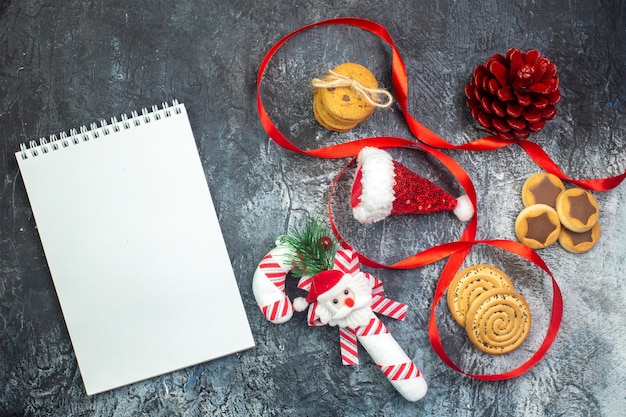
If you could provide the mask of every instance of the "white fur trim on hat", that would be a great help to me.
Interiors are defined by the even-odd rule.
[[[367,224],[376,222],[384,219],[391,214],[393,202],[395,198],[393,189],[395,176],[393,160],[390,154],[383,150],[372,147],[365,147],[360,152],[357,158],[358,167],[361,171],[361,176],[362,191],[359,204],[353,208],[353,215],[360,223]]]

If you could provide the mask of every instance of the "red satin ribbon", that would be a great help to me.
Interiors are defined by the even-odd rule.
[[[272,57],[287,41],[302,32],[315,27],[331,25],[345,25],[360,28],[377,36],[388,44],[392,51],[392,83],[396,99],[407,122],[409,129],[418,140],[430,146],[443,149],[483,151],[498,149],[517,143],[531,158],[542,169],[555,175],[564,180],[593,191],[606,191],[619,185],[626,177],[626,169],[622,174],[611,177],[589,180],[581,180],[569,178],[554,162],[538,144],[524,140],[503,140],[494,135],[484,137],[462,145],[455,145],[445,140],[424,126],[411,116],[408,110],[408,80],[405,65],[393,40],[385,27],[371,20],[351,17],[344,17],[319,21],[302,27],[285,36],[272,46],[262,61],[257,75],[257,106],[261,122],[266,132],[276,143],[285,148],[292,151],[322,158],[340,158],[354,156],[365,146],[384,146],[381,142],[381,138],[368,138],[310,150],[304,150],[300,148],[283,135],[271,120],[262,102],[260,88],[265,70]],[[384,140],[391,141],[392,145],[396,143],[391,137]]]
[[[448,258],[436,287],[429,320],[428,331],[430,342],[434,350],[444,363],[456,371],[473,378],[483,380],[501,380],[513,378],[521,375],[537,364],[547,352],[554,341],[560,327],[563,309],[563,302],[560,289],[554,277],[548,267],[539,255],[533,250],[518,242],[507,240],[473,240],[476,232],[477,215],[471,220],[459,241],[445,243],[427,249],[395,263],[388,265],[372,260],[350,246],[342,237],[334,221],[332,213],[332,204],[334,191],[339,180],[356,158],[352,158],[337,175],[332,185],[328,205],[329,219],[331,227],[338,240],[344,248],[353,250],[359,257],[360,262],[364,265],[375,268],[400,269],[410,269],[420,267]],[[529,359],[513,370],[498,374],[475,374],[465,372],[452,361],[447,354],[441,342],[436,321],[436,309],[458,270],[473,247],[478,244],[490,245],[513,253],[529,261],[539,267],[551,277],[553,290],[551,319],[544,340],[538,349]],[[410,148],[426,152],[435,157],[449,169],[463,186],[475,207],[475,192],[470,179],[463,176],[464,171],[458,171],[458,164],[446,155],[429,148],[418,147],[414,145]]]
[[[615,187],[626,178],[626,171],[619,176],[593,180],[577,180],[568,178],[541,148],[533,142],[517,140],[502,140],[494,136],[489,136],[461,145],[453,145],[425,127],[408,113],[408,81],[405,66],[391,37],[384,27],[372,21],[359,18],[346,17],[326,20],[304,26],[290,33],[274,44],[261,62],[257,79],[257,106],[261,123],[271,139],[282,147],[291,151],[321,158],[334,158],[355,157],[364,146],[371,146],[381,148],[410,148],[428,153],[445,165],[459,182],[476,208],[476,194],[471,179],[459,164],[451,158],[432,148],[481,151],[499,149],[517,142],[541,168],[558,176],[562,179],[594,191],[605,191]],[[556,281],[544,261],[531,249],[517,242],[504,240],[476,241],[477,216],[475,215],[468,224],[459,241],[445,243],[428,249],[390,265],[385,265],[359,254],[359,258],[364,265],[379,268],[407,269],[420,267],[443,259],[448,258],[437,284],[429,324],[429,337],[434,350],[446,364],[457,371],[474,378],[486,380],[498,380],[511,378],[521,375],[537,363],[545,354],[553,342],[560,326],[563,306],[561,293]],[[264,72],[273,55],[290,39],[303,31],[324,25],[345,25],[357,27],[372,33],[386,42],[392,48],[392,83],[396,97],[410,130],[418,140],[431,147],[424,146],[411,140],[388,136],[366,138],[310,150],[301,149],[280,132],[270,118],[262,102],[260,90]],[[543,269],[552,278],[553,294],[553,304],[551,320],[544,341],[532,357],[516,369],[500,374],[472,374],[464,372],[448,357],[441,343],[436,323],[435,310],[441,298],[472,247],[477,244],[486,244],[517,254]],[[331,207],[332,195],[338,180],[353,161],[353,159],[339,173],[332,186],[328,205],[331,228],[344,247],[351,248],[342,238],[333,220]]]
[[[541,257],[533,250],[518,242],[507,240],[483,240],[471,242],[454,242],[433,248],[437,254],[443,257],[448,253],[454,251],[444,268],[436,288],[429,321],[428,332],[430,341],[433,349],[444,362],[453,369],[463,374],[476,379],[493,381],[514,378],[523,374],[539,362],[547,352],[557,336],[563,314],[563,302],[561,292],[554,277]],[[475,374],[465,372],[453,362],[445,352],[438,331],[435,311],[440,301],[471,248],[477,244],[483,244],[495,247],[514,253],[539,267],[551,277],[553,290],[551,319],[543,342],[531,357],[519,366],[509,371],[498,374]]]

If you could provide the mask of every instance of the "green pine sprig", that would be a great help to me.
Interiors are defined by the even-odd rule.
[[[287,246],[290,250],[291,256],[289,256],[287,262],[291,269],[293,277],[312,276],[322,271],[332,269],[334,263],[334,259],[338,244],[329,230],[318,221],[314,219],[310,219],[302,230],[294,229],[289,234],[278,237],[278,241]]]

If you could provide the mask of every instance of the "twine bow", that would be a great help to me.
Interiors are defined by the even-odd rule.
[[[384,89],[373,89],[364,86],[353,78],[347,77],[332,70],[328,70],[330,75],[324,79],[320,79],[316,78],[311,81],[314,88],[327,88],[348,87],[354,90],[366,98],[367,101],[372,105],[379,108],[388,108],[393,102],[393,95]],[[380,95],[385,95],[388,99],[382,103],[378,100]]]

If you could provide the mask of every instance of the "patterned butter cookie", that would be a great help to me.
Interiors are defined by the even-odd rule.
[[[579,233],[585,232],[589,230],[597,223],[599,215],[599,211],[597,202],[593,195],[587,191],[581,188],[571,188],[560,194],[556,202],[556,210],[563,226],[571,231]]]
[[[540,249],[551,245],[557,241],[561,228],[561,224],[557,212],[550,206],[543,204],[535,204],[525,208],[520,212],[515,221],[515,232],[520,242],[533,249]]]
[[[589,230],[581,233],[573,232],[564,227],[561,230],[558,240],[559,244],[566,250],[573,253],[583,253],[588,251],[595,246],[601,234],[599,221]]]
[[[365,95],[357,89],[350,86],[343,86],[341,87],[329,87],[320,89],[322,101],[323,105],[332,116],[341,121],[362,123],[374,110],[374,105],[370,103]],[[373,74],[365,67],[355,63],[344,63],[334,68],[332,72],[348,78],[368,89],[377,89],[378,85],[377,81]]]
[[[466,324],[466,315],[474,301],[485,292],[494,288],[513,289],[513,286],[508,276],[502,271],[493,265],[483,264],[478,264],[467,267],[456,274],[449,287],[447,293],[447,299],[449,310],[456,321],[464,328]]]
[[[486,353],[493,354],[503,354],[508,353],[519,347],[526,338],[530,330],[532,320],[529,306],[526,300],[519,294],[512,290],[502,289],[493,289],[484,293],[474,301],[467,315],[466,330],[471,341],[477,348]]]
[[[555,175],[548,173],[538,173],[528,178],[523,184],[521,196],[524,207],[527,207],[536,204],[545,204],[553,208],[555,207],[557,197],[565,188],[563,182]]]

